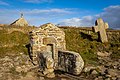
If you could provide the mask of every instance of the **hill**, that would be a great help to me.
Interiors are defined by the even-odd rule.
[[[92,32],[90,28],[83,28],[67,27],[61,27],[59,28],[63,29],[66,35],[66,42],[67,46],[66,46],[68,50],[77,52],[81,54],[84,59],[86,63],[95,64],[97,64],[97,57],[96,53],[99,52],[105,52],[112,53],[111,57],[113,57],[115,59],[120,58],[120,38],[118,37],[119,38],[115,41],[109,41],[109,43],[104,43],[106,44],[97,41],[97,36],[98,38],[97,34]],[[27,50],[26,45],[29,44],[29,32],[33,30],[34,29],[36,28],[34,27],[23,27],[13,26],[9,26],[5,25],[7,26],[0,27],[0,54],[1,56],[7,54],[11,54],[15,53],[16,54],[20,52],[25,52],[23,53],[27,54]],[[87,30],[88,32],[90,29],[91,33],[89,34],[88,34]],[[112,37],[114,37],[116,39],[115,37],[117,37],[116,35],[112,35]]]
[[[65,32],[66,40],[66,44],[67,50],[74,51],[80,53],[80,54],[85,62],[85,66],[83,71],[80,76],[67,75],[59,73],[56,73],[57,76],[53,79],[56,80],[58,80],[58,78],[62,79],[71,80],[119,80],[120,78],[119,79],[120,59],[120,30],[107,30],[107,33],[109,41],[108,43],[102,43],[97,41],[98,35],[97,37],[97,33],[93,33],[91,28],[86,28],[66,27],[59,27]],[[28,26],[30,27],[26,27],[10,26],[6,25],[0,27],[0,69],[1,67],[0,71],[2,75],[2,77],[0,77],[0,79],[5,80],[11,79],[12,80],[23,80],[30,79],[39,80],[37,79],[50,80],[43,77],[42,77],[38,70],[34,67],[29,58],[28,51],[28,50],[26,47],[27,44],[29,44],[29,32],[36,28],[37,27]]]

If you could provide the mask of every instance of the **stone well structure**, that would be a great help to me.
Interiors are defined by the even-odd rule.
[[[59,28],[53,24],[49,23],[48,23],[46,24],[45,24],[41,26],[37,29],[32,31],[31,33],[30,31],[30,37],[31,53],[32,59],[34,64],[39,64],[40,69],[44,71],[42,72],[46,74],[48,73],[54,70],[59,70],[63,71],[77,75],[80,74],[81,71],[84,66],[84,62],[79,54],[79,53],[72,52],[70,51],[66,51],[66,46],[65,35],[64,31],[63,31]],[[52,66],[54,67],[49,67]],[[48,72],[47,71],[48,69]]]

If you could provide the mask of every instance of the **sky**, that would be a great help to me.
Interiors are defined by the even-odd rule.
[[[33,26],[39,26],[46,23],[52,23],[56,25],[67,26],[86,27],[90,27],[95,25],[95,20],[98,18],[102,18],[103,20],[109,24],[110,28],[119,29],[120,29],[120,0],[0,0],[0,24],[9,24],[16,20],[16,19],[20,18],[20,14],[22,13],[24,14],[24,18],[28,21],[29,25]]]

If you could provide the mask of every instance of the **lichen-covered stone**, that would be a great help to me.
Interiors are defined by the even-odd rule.
[[[38,57],[39,61],[38,59],[39,63],[39,67],[43,69],[42,70],[43,74],[50,78],[51,78],[55,77],[54,70],[54,61],[52,57],[52,53],[50,52],[38,52],[38,55],[39,59]]]
[[[100,41],[104,43],[104,42],[108,42],[108,40],[107,36],[106,31],[105,29],[109,28],[109,27],[108,23],[104,23],[102,19],[100,18],[96,20],[95,25],[93,28],[93,30],[94,32],[98,32],[98,37],[100,40]]]
[[[50,23],[46,23],[48,24],[45,24],[39,27],[41,28],[34,30],[31,32],[30,33],[31,40],[30,43],[32,47],[32,49],[33,57],[37,55],[36,52],[39,51],[44,51],[48,50],[48,51],[50,50],[53,54],[52,58],[53,57],[55,61],[55,62],[59,62],[57,60],[58,56],[57,58],[58,50],[64,50],[66,49],[65,34],[61,29],[54,25]]]
[[[30,39],[32,40],[30,40],[32,56],[33,64],[34,62],[37,66],[38,64],[40,69],[43,73],[43,74],[50,78],[55,77],[54,72],[54,70],[59,70],[67,72],[75,75],[79,75],[81,72],[84,66],[84,62],[82,58],[79,53],[68,51],[66,51],[66,47],[65,34],[61,29],[54,25],[50,23],[48,23],[41,26],[41,27],[37,29],[32,31],[31,33],[30,31]],[[37,60],[38,62],[38,63],[36,62]]]

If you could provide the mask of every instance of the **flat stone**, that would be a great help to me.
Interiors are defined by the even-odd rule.
[[[88,66],[84,68],[84,72],[91,72],[89,71],[97,68],[92,66]]]
[[[106,78],[105,80],[112,80],[110,78]]]
[[[97,55],[101,57],[106,57],[110,56],[110,53],[104,52],[97,52]]]
[[[45,76],[49,78],[54,78],[55,76],[55,74],[54,73],[50,73]]]
[[[66,80],[68,79],[62,78],[60,79],[62,80]]]
[[[117,77],[112,77],[111,79],[113,80],[117,80]]]
[[[94,74],[95,75],[99,73],[95,70],[93,70],[91,74]]]
[[[2,73],[0,73],[0,77],[2,77]]]
[[[108,69],[108,73],[112,76],[117,76],[117,72],[113,69]]]
[[[16,69],[17,73],[18,72],[24,71],[23,70],[21,67],[17,66]]]
[[[38,78],[41,80],[45,80],[45,78],[43,77]]]

